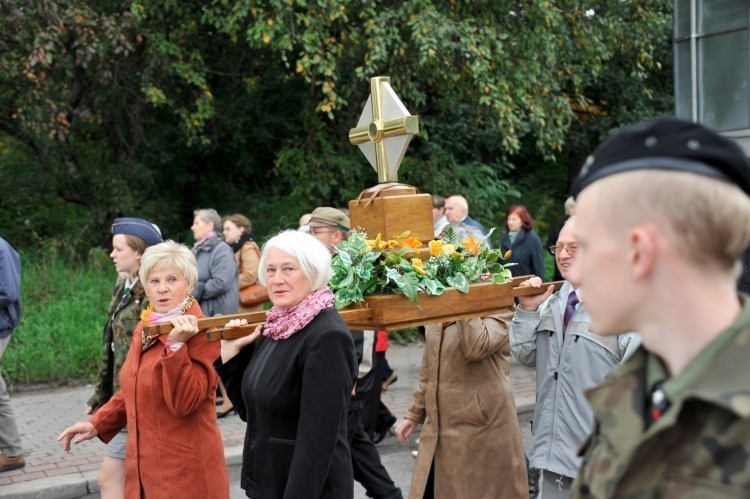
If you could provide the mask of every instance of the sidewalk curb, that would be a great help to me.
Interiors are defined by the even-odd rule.
[[[0,494],[0,498],[15,499],[42,499],[54,497],[56,499],[72,499],[98,492],[99,488],[97,481],[98,470],[44,478],[2,486]],[[227,467],[240,465],[242,461],[242,446],[226,447],[225,456]]]
[[[531,402],[532,403],[522,403],[517,406],[517,415],[519,416],[523,414],[529,413],[533,413],[535,408],[535,403]]]

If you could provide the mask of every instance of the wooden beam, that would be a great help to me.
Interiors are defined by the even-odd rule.
[[[416,306],[402,295],[380,295],[368,297],[369,302],[353,305],[338,311],[342,318],[351,329],[378,329],[393,330],[422,325],[489,315],[500,312],[510,306],[515,298],[521,296],[529,296],[544,293],[550,284],[554,285],[554,291],[559,290],[564,281],[545,283],[539,288],[517,286],[531,276],[514,277],[511,286],[503,285],[482,284],[475,289],[471,301],[467,300],[467,295],[457,292],[439,297],[428,296],[420,297],[420,306]],[[265,323],[266,313],[262,311],[210,317],[198,319],[198,327],[206,332],[209,341],[234,339],[251,334],[257,326]],[[174,327],[168,323],[143,327],[147,334],[168,334]],[[225,329],[223,326],[232,319],[244,319],[248,321],[248,325],[242,327]]]

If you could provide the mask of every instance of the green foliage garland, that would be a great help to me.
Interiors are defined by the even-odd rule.
[[[487,282],[503,283],[511,277],[510,269],[501,263],[510,254],[502,255],[500,250],[491,248],[486,243],[492,232],[484,238],[477,240],[471,235],[460,242],[450,226],[443,233],[440,239],[430,241],[426,260],[419,259],[421,242],[405,233],[392,240],[384,241],[379,234],[374,240],[368,240],[365,233],[355,230],[349,239],[341,243],[333,260],[333,277],[330,283],[336,299],[338,309],[363,300],[366,295],[386,293],[401,293],[418,305],[418,292],[439,296],[448,288],[452,287],[464,293],[469,293],[470,283]]]

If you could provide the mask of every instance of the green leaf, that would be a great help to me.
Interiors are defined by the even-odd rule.
[[[402,276],[402,280],[399,284],[399,290],[413,302],[417,305],[417,295],[419,288],[419,278],[412,274],[407,274]]]
[[[388,280],[394,282],[397,287],[396,289],[416,304],[417,302],[417,295],[419,283],[419,279],[413,274],[400,274],[397,269],[387,268],[386,273]]]
[[[341,281],[338,286],[341,288],[347,288],[351,287],[354,281],[355,274],[353,270],[350,269],[346,276],[346,278]]]
[[[428,293],[428,294],[437,296],[442,295],[445,290],[445,286],[437,280],[433,279],[423,279],[421,282],[420,287]]]
[[[468,293],[469,287],[469,282],[466,277],[462,274],[455,274],[447,279],[448,284],[453,287],[464,293]]]
[[[342,263],[348,267],[352,267],[352,259],[350,255],[345,251],[339,251],[336,256],[340,259]]]

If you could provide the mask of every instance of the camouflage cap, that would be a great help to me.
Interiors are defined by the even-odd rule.
[[[349,232],[350,221],[348,216],[343,212],[337,209],[330,207],[317,207],[312,213],[311,219],[308,223],[309,227],[315,228],[322,227],[333,227],[345,232]]]
[[[672,117],[664,117],[626,127],[602,143],[587,159],[573,185],[572,194],[576,196],[589,185],[608,176],[633,170],[667,170],[688,172],[733,182],[750,196],[750,165],[741,148],[734,142],[699,124]]]

